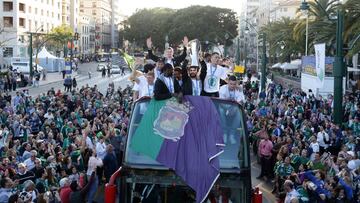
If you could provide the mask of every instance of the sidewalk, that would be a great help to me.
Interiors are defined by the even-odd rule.
[[[39,87],[43,86],[46,85],[63,81],[62,73],[56,72],[52,73],[47,73],[46,78],[46,80],[42,80],[42,74],[39,83]],[[17,91],[22,91],[27,89],[30,90],[34,88],[38,88],[38,87],[28,86],[25,87],[17,88]],[[80,76],[77,72],[73,72],[71,75],[72,79],[74,76],[77,80]],[[10,94],[14,95],[15,93],[13,90]]]
[[[40,86],[49,84],[58,82],[60,81],[64,81],[63,76],[61,72],[59,73],[60,72],[56,72],[54,73],[47,73],[46,78],[46,80],[42,80],[42,76],[40,79],[39,84]],[[76,71],[71,74],[71,78],[75,77],[76,78],[80,77],[79,76]]]

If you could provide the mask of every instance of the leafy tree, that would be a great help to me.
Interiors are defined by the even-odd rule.
[[[140,46],[145,47],[146,39],[150,36],[152,37],[153,45],[158,48],[164,48],[165,37],[167,34],[169,40],[168,42],[173,46],[181,43],[184,36],[188,36],[190,40],[196,38],[203,41],[215,41],[216,38],[222,44],[226,42],[225,35],[228,32],[228,46],[231,42],[231,39],[237,35],[237,20],[236,13],[228,9],[217,8],[208,6],[192,6],[187,8],[176,10],[165,8],[143,9],[138,11],[123,22],[124,28],[122,31],[125,39],[131,42],[135,41]]]
[[[45,36],[44,40],[42,44],[44,45],[45,43],[49,46],[55,47],[55,49],[59,50],[66,46],[68,42],[72,40],[74,34],[72,28],[69,26],[64,24],[57,27],[53,28],[49,34]],[[42,47],[40,46],[38,49],[39,49]]]

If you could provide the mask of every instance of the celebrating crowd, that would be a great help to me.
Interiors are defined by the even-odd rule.
[[[261,164],[261,172],[257,178],[274,184],[273,192],[278,198],[279,202],[291,203],[302,202],[322,202],[351,203],[360,201],[360,158],[360,141],[360,114],[359,93],[347,93],[344,97],[344,109],[343,122],[340,126],[332,123],[332,96],[323,97],[319,95],[314,95],[311,90],[303,91],[283,88],[280,84],[268,83],[265,91],[259,92],[259,84],[249,71],[240,79],[232,73],[233,65],[230,59],[221,57],[218,53],[205,54],[200,57],[198,65],[190,65],[186,57],[188,40],[185,36],[183,41],[184,49],[179,56],[173,57],[174,52],[172,48],[165,49],[164,57],[156,57],[151,50],[152,46],[151,37],[147,41],[149,56],[155,63],[144,64],[143,72],[134,70],[130,77],[134,84],[133,89],[129,88],[114,90],[114,84],[110,84],[108,91],[105,96],[95,87],[67,88],[65,92],[52,89],[35,97],[30,96],[28,90],[17,92],[13,98],[8,94],[0,93],[0,146],[2,158],[0,166],[0,202],[94,202],[99,184],[109,181],[110,177],[121,164],[132,102],[140,97],[147,96],[159,100],[175,97],[181,102],[183,95],[208,96],[236,101],[243,105],[247,118],[247,124],[253,149]],[[235,138],[229,137],[229,143]],[[225,116],[236,116],[231,113]],[[70,85],[71,78],[67,78]]]
[[[0,202],[61,202],[65,203],[76,202],[88,202],[92,203],[95,199],[99,184],[109,181],[110,176],[118,169],[122,156],[124,140],[126,134],[130,107],[132,102],[130,88],[114,90],[112,95],[104,95],[95,87],[84,86],[79,89],[66,92],[56,91],[52,88],[48,92],[34,97],[30,96],[28,90],[17,92],[13,98],[7,94],[0,93],[0,142],[1,154],[0,173],[1,177],[0,184]],[[113,83],[108,88],[114,88]]]
[[[264,97],[260,97],[256,103],[252,103],[249,98],[245,104],[248,117],[247,124],[251,134],[254,152],[260,158],[261,166],[261,174],[256,178],[274,182],[273,192],[281,200],[287,202],[356,202],[360,201],[359,181],[360,169],[359,150],[360,143],[358,138],[360,131],[359,124],[360,107],[358,101],[360,93],[348,93],[344,96],[343,109],[344,107],[343,122],[340,126],[332,122],[332,112],[333,98],[331,94],[325,97],[314,95],[310,89],[307,93],[290,89],[285,89],[279,84],[270,84]],[[249,91],[250,87],[244,90]]]

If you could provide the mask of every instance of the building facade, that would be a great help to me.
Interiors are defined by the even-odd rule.
[[[273,6],[272,10],[270,12],[270,22],[273,22],[281,20],[283,18],[288,18],[292,19],[295,18],[299,9],[301,2],[300,0],[289,0],[287,1],[279,2]]]
[[[105,51],[109,51],[112,47],[112,30],[111,32],[112,26],[111,27],[112,19],[112,1],[110,0],[81,0],[80,5],[80,12],[83,13],[91,14],[91,15],[95,22],[95,48],[97,52]]]
[[[78,28],[80,37],[79,42],[79,50],[82,55],[90,55],[94,53],[95,53],[95,22],[91,16],[90,15],[86,15],[82,12],[79,19],[79,24]]]
[[[11,58],[14,57],[28,57],[29,35],[30,32],[37,33],[33,35],[33,41],[35,41],[38,35],[50,32],[52,28],[61,25],[62,21],[62,0],[0,0],[0,30],[2,30],[0,34],[0,64],[10,64]]]

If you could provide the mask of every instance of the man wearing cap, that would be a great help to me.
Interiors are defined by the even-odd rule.
[[[163,59],[165,64],[168,63],[172,65],[173,67],[180,66],[182,61],[186,58],[187,53],[186,52],[186,48],[188,44],[188,38],[185,36],[183,40],[183,51],[181,55],[176,57],[173,56],[174,52],[173,48],[170,47],[165,50],[164,57]],[[158,62],[160,58],[160,57],[154,55],[152,51],[152,41],[150,36],[147,40],[147,44],[149,56],[150,59],[156,62]]]

